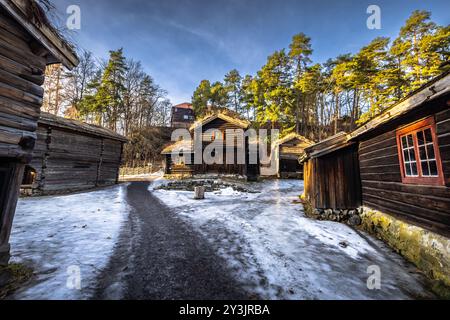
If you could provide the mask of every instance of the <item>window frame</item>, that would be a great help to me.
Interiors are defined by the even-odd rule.
[[[402,179],[402,183],[407,184],[414,184],[442,186],[445,185],[445,181],[440,154],[438,139],[436,132],[436,126],[434,117],[433,116],[419,121],[415,123],[399,129],[396,132],[396,136],[398,153],[400,168]],[[422,164],[422,160],[420,157],[419,145],[417,136],[418,132],[425,131],[426,129],[430,129],[433,140],[433,145],[435,157],[438,176],[423,176]],[[405,162],[401,138],[408,135],[412,135],[414,147],[414,152],[417,165],[418,176],[416,177],[407,176],[405,170]]]

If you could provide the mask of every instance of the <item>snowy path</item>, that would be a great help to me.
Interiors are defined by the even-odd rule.
[[[107,267],[99,278],[99,282],[94,299],[113,299],[188,300],[197,300],[248,299],[249,297],[233,277],[223,258],[219,257],[210,244],[206,241],[189,225],[185,223],[148,191],[149,182],[133,182],[126,188],[126,199],[130,209],[129,218],[120,237],[118,245]],[[122,288],[119,293],[117,288]]]
[[[37,277],[28,286],[19,291],[11,298],[16,299],[88,299],[93,293],[96,286],[96,279],[101,270],[106,266],[113,251],[122,225],[125,220],[129,210],[124,197],[126,185],[121,185],[101,190],[64,196],[21,199],[18,204],[11,237],[12,257],[12,262],[22,262],[33,267]],[[77,276],[79,270],[81,287],[78,288],[76,278],[70,278],[71,274]]]
[[[152,191],[159,199],[173,209],[176,214],[192,225],[206,237],[218,253],[227,260],[235,275],[249,292],[254,292],[262,298],[275,299],[403,299],[427,297],[434,297],[426,287],[425,280],[416,269],[380,242],[367,235],[361,234],[343,224],[316,221],[306,218],[300,205],[292,203],[302,191],[303,185],[298,181],[266,181],[252,186],[260,190],[260,194],[244,194],[228,189],[213,193],[207,193],[207,199],[203,201],[192,200],[192,192],[158,190]],[[368,290],[367,285],[367,268],[374,265],[379,266],[381,270],[381,290]]]

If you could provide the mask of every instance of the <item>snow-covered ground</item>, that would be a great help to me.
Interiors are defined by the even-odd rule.
[[[151,188],[157,197],[203,234],[226,260],[248,291],[257,293],[260,297],[270,299],[404,299],[422,297],[429,297],[423,283],[423,277],[409,264],[379,241],[374,239],[343,224],[311,220],[305,216],[301,205],[294,203],[302,192],[303,184],[299,181],[274,180],[250,185],[262,193],[251,194],[237,192],[230,188],[206,194],[206,199],[201,201],[193,200],[193,192],[180,191],[153,190],[157,186],[166,182],[158,180]],[[378,266],[381,271],[381,290],[368,290],[367,283],[371,266]]]
[[[12,257],[12,262],[23,262],[34,267],[36,277],[28,286],[15,293],[14,299],[88,299],[95,288],[95,279],[108,262],[118,237],[122,223],[125,221],[128,210],[125,199],[126,185],[121,185],[96,191],[64,196],[21,199],[18,204],[11,237]],[[80,275],[80,289],[78,289],[78,271]]]

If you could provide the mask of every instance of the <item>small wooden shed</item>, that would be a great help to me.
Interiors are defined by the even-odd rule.
[[[6,264],[9,259],[9,238],[21,182],[26,164],[30,162],[35,144],[37,124],[44,92],[42,87],[46,65],[60,63],[71,69],[79,63],[73,50],[58,34],[50,25],[44,13],[34,0],[0,0],[0,265]]]
[[[275,142],[275,160],[277,163],[277,172],[279,178],[292,178],[303,179],[303,163],[299,161],[299,157],[304,153],[305,149],[313,145],[315,143],[300,135],[294,133],[288,135],[281,139]]]
[[[335,210],[354,209],[358,208],[362,204],[361,197],[361,186],[358,165],[358,145],[352,142],[348,142],[348,137],[346,133],[342,132],[305,149],[305,155],[302,160],[304,164],[304,184],[305,196],[315,209],[331,209]]]
[[[42,113],[38,122],[37,135],[38,139],[33,154],[33,160],[26,166],[22,186],[22,193],[28,195],[44,195],[84,190],[95,187],[111,185],[118,182],[119,171],[122,160],[123,145],[128,139],[108,129],[78,121],[55,116],[48,113]]]

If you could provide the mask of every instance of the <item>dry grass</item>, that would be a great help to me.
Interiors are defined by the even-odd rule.
[[[11,264],[6,267],[0,267],[0,300],[4,299],[10,295],[22,286],[32,278],[33,274],[33,270],[30,268],[20,264]]]

